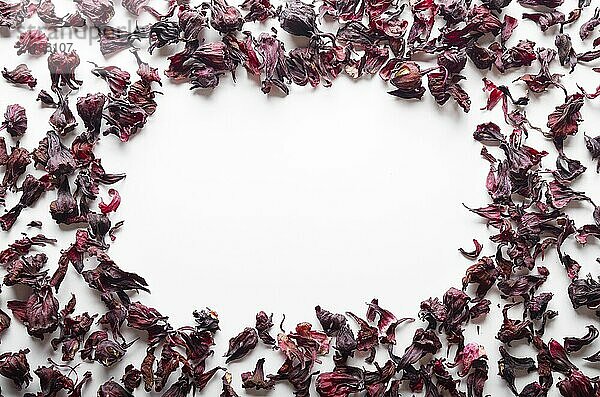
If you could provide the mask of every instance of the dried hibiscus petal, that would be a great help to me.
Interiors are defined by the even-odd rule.
[[[51,75],[52,86],[53,90],[67,86],[72,89],[76,89],[83,83],[75,78],[75,71],[80,63],[80,59],[75,51],[67,52],[58,52],[58,51],[50,54],[47,61],[49,70]]]
[[[584,134],[586,148],[590,153],[593,159],[597,160],[597,164],[596,171],[600,173],[600,136],[592,138]]]
[[[0,226],[4,231],[8,230],[13,226],[22,210],[33,205],[38,200],[48,187],[48,184],[41,181],[42,180],[37,179],[31,175],[27,175],[24,180],[21,187],[21,197],[18,203],[9,211],[0,217]]]
[[[0,27],[7,27],[10,29],[15,29],[20,26],[25,19],[27,15],[26,3],[21,1],[13,3],[10,3],[2,1],[0,4]]]
[[[557,148],[561,149],[564,141],[568,136],[575,135],[578,131],[578,126],[581,121],[581,117],[580,110],[583,105],[583,94],[574,94],[567,97],[564,104],[557,106],[553,113],[549,114],[547,125],[550,129],[548,136],[552,138]]]
[[[264,311],[260,311],[256,316],[256,323],[255,327],[258,333],[258,337],[260,338],[262,342],[268,345],[274,346],[276,344],[276,340],[269,334],[270,329],[273,327],[272,314],[269,317]]]
[[[315,309],[317,318],[319,321],[325,333],[329,336],[336,336],[339,330],[341,330],[343,326],[347,324],[347,320],[345,316],[341,314],[332,313],[326,310],[321,308],[320,306],[316,306]]]
[[[111,0],[74,0],[75,3],[79,11],[92,22],[94,26],[100,27],[106,25],[113,17],[115,13],[114,6]]]
[[[244,21],[240,12],[236,7],[230,5],[224,0],[211,0],[210,3],[211,16],[210,23],[213,28],[221,33],[225,34],[241,29],[243,25]]]
[[[589,20],[582,24],[580,28],[579,33],[581,40],[586,40],[600,24],[600,8],[596,8],[594,14]]]
[[[34,56],[39,56],[44,55],[48,51],[49,45],[48,36],[47,38],[46,34],[37,29],[33,30],[29,30],[21,33],[19,39],[15,45],[15,48],[17,48],[17,55],[20,55],[24,53],[27,53]]]
[[[289,94],[289,90],[288,86],[290,77],[288,68],[285,60],[286,58],[284,44],[273,35],[263,33],[259,36],[257,48],[258,53],[262,56],[263,60],[261,67],[264,74],[264,78],[261,84],[261,90],[265,93],[269,93],[274,85],[285,94]]]
[[[567,353],[572,353],[581,350],[585,346],[591,344],[600,334],[597,328],[592,325],[587,325],[588,333],[584,336],[580,338],[574,337],[568,337],[564,338],[564,347]]]
[[[98,205],[102,213],[105,214],[116,211],[120,205],[121,199],[120,195],[117,190],[111,188],[108,192],[109,196],[111,197],[111,201],[107,204],[102,201]]]
[[[312,5],[305,3],[300,0],[289,0],[279,14],[279,19],[281,28],[292,35],[310,37],[319,31],[318,30],[316,24],[316,13]]]
[[[37,7],[37,14],[40,20],[51,27],[57,28],[64,27],[81,27],[85,26],[85,20],[78,11],[64,15],[65,16],[59,17],[56,13],[55,6],[52,0],[42,0]]]
[[[133,395],[130,393],[119,384],[111,379],[100,386],[97,393],[97,397],[129,397]]]
[[[141,290],[149,293],[146,281],[140,276],[134,273],[124,271],[117,266],[114,262],[106,260],[107,261],[101,261],[95,269],[84,271],[81,273],[84,278],[91,288],[96,289],[102,293],[115,292],[124,303],[129,303],[129,298],[125,292],[132,290]]]
[[[2,76],[9,82],[13,84],[22,85],[26,85],[30,88],[34,88],[37,84],[37,80],[32,74],[31,70],[25,64],[21,64],[11,71],[4,68],[2,72]]]
[[[95,94],[88,94],[84,97],[79,97],[77,101],[77,112],[83,121],[92,142],[93,142],[99,137],[101,129],[102,117],[103,110],[107,100],[107,97],[101,93]]]
[[[246,389],[263,390],[268,390],[273,388],[275,383],[273,380],[266,380],[264,374],[264,363],[266,359],[262,358],[257,361],[255,369],[253,372],[246,372],[241,374],[242,382],[242,387]]]
[[[124,386],[128,391],[132,392],[141,385],[142,378],[142,374],[140,370],[136,368],[131,364],[126,366],[124,375],[121,379],[121,381]]]
[[[27,118],[25,108],[17,104],[7,106],[4,116],[5,120],[0,126],[0,130],[5,129],[12,137],[16,138],[24,135],[27,129]]]
[[[145,9],[150,0],[122,0],[122,4],[125,9],[134,15],[138,16],[143,9]]]
[[[345,366],[338,366],[331,372],[323,373],[317,376],[316,383],[316,389],[320,396],[325,397],[347,397],[352,394],[360,392],[365,389],[364,374],[363,370],[355,367]]]
[[[30,367],[26,356],[30,351],[28,348],[15,353],[8,352],[0,355],[0,375],[12,380],[18,391],[23,389],[22,388],[27,387],[32,379],[33,379],[30,374]]]
[[[12,148],[11,153],[6,160],[5,165],[6,166],[3,180],[0,186],[16,188],[16,184],[20,176],[24,174],[28,165],[31,163],[30,154],[26,149],[17,146]]]
[[[62,135],[64,135],[74,130],[77,125],[75,117],[69,105],[68,97],[64,96],[59,91],[59,100],[58,105],[56,109],[50,118],[49,123],[55,131]]]
[[[101,78],[107,82],[110,89],[113,95],[117,97],[125,94],[130,84],[130,74],[115,66],[100,67],[94,64],[96,68],[92,69],[92,74]]]
[[[131,32],[108,26],[102,26],[98,31],[100,36],[99,40],[101,53],[105,56],[111,55],[132,47],[134,42],[149,37],[150,31],[150,26],[143,26],[145,27],[136,26],[135,30]]]
[[[399,368],[404,368],[415,363],[428,354],[435,354],[441,347],[441,342],[433,330],[425,330],[419,327],[414,334],[412,344],[406,348],[404,355],[401,357],[393,357],[394,360]]]
[[[81,356],[83,360],[91,360],[96,361],[106,367],[110,367],[120,361],[124,356],[128,348],[135,342],[119,344],[109,339],[108,335],[106,331],[96,331],[89,336],[85,343],[84,348],[81,352]]]
[[[476,259],[480,254],[482,250],[483,246],[476,239],[472,239],[475,247],[474,251],[468,252],[462,248],[459,248],[459,252],[469,259]]]
[[[32,336],[43,340],[45,335],[52,332],[58,328],[59,314],[59,304],[50,287],[46,285],[35,291],[31,295],[26,301],[17,301],[15,300],[7,302],[8,308],[12,311],[13,315],[26,325],[28,333]]]
[[[588,277],[584,279],[576,279],[572,281],[568,288],[569,296],[572,304],[575,309],[584,306],[592,310],[598,310],[600,307],[600,282],[593,279],[589,274]]]
[[[420,99],[426,90],[422,85],[422,73],[418,64],[414,62],[406,61],[395,67],[391,74],[390,82],[396,89],[387,93],[406,99]]]
[[[115,98],[109,96],[109,100],[106,106],[106,112],[102,115],[111,128],[104,132],[105,135],[112,134],[117,135],[121,141],[126,142],[145,125],[148,115],[145,110],[135,104],[123,99]]]
[[[229,344],[229,350],[223,357],[227,357],[226,363],[242,358],[255,348],[258,342],[258,336],[257,331],[253,328],[245,328],[242,332],[235,337],[230,339]]]

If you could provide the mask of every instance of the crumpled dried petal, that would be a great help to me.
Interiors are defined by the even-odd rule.
[[[121,197],[117,190],[111,188],[108,192],[109,196],[111,197],[111,201],[107,204],[102,201],[98,204],[99,207],[102,213],[105,214],[112,212],[115,212],[118,208],[121,202]]]
[[[27,118],[25,108],[18,104],[14,104],[12,105],[8,105],[4,116],[5,119],[0,126],[0,130],[4,129],[14,138],[20,137],[26,133],[27,127]]]
[[[263,59],[261,66],[262,71],[264,76],[261,82],[261,90],[266,94],[270,93],[273,86],[278,88],[282,92],[287,95],[289,91],[288,85],[290,81],[289,71],[287,65],[284,44],[274,36],[265,33],[261,33],[258,40],[257,51]]]
[[[96,65],[94,69],[92,69],[92,74],[101,78],[107,82],[110,90],[115,97],[118,97],[125,94],[130,84],[130,74],[115,66],[100,67]]]
[[[78,10],[91,21],[94,26],[101,27],[105,25],[114,17],[115,13],[113,2],[110,0],[74,0]]]
[[[255,369],[253,372],[246,372],[241,374],[242,384],[243,389],[265,390],[273,389],[275,382],[272,380],[265,380],[264,371],[263,366],[266,359],[262,358],[257,361]]]
[[[227,352],[223,357],[227,357],[226,363],[242,358],[255,348],[258,342],[258,336],[257,331],[253,328],[246,327],[241,333],[234,337],[229,340],[229,348]]]
[[[137,16],[139,15],[141,11],[145,9],[150,0],[122,0],[121,3],[124,8],[132,14]]]
[[[103,110],[107,100],[107,97],[101,93],[96,93],[78,97],[77,102],[77,112],[83,121],[88,133],[88,137],[91,142],[93,142],[99,137],[101,129]]]
[[[571,353],[576,352],[580,350],[585,346],[590,344],[596,339],[597,339],[600,333],[596,327],[592,325],[587,326],[588,331],[586,335],[580,338],[576,337],[565,337],[563,345],[567,353]]]
[[[84,360],[92,360],[97,362],[106,367],[110,367],[120,361],[126,353],[127,349],[135,342],[119,344],[109,339],[108,333],[105,331],[96,331],[89,335],[89,336],[85,343],[84,347],[81,351],[81,358]]]
[[[148,114],[146,111],[137,105],[132,103],[127,100],[119,98],[114,98],[109,96],[109,100],[105,108],[106,112],[102,115],[110,127],[103,135],[113,134],[118,136],[121,141],[126,142],[144,126],[147,120]]]
[[[75,71],[80,63],[80,59],[76,52],[77,51],[66,52],[58,51],[50,54],[47,61],[49,70],[51,75],[52,87],[55,91],[59,88],[66,86],[74,90],[78,88],[83,83],[75,78]]]
[[[581,117],[580,110],[583,105],[583,95],[578,93],[567,97],[564,104],[557,106],[555,110],[549,115],[547,125],[550,130],[548,136],[553,139],[558,148],[562,148],[563,141],[569,136],[575,135],[578,131],[579,124],[581,121]]]
[[[310,37],[317,33],[318,31],[316,23],[316,13],[313,6],[310,4],[305,3],[300,0],[287,0],[284,8],[280,11],[279,16],[280,25],[283,30],[295,36],[301,36]]]
[[[256,323],[255,327],[258,333],[258,337],[260,338],[262,342],[268,345],[274,346],[277,342],[269,333],[270,329],[273,327],[272,314],[269,317],[264,311],[260,311],[256,316]]]
[[[12,312],[15,317],[25,325],[29,334],[34,337],[43,340],[45,335],[53,332],[58,328],[59,314],[59,304],[50,287],[46,285],[32,292],[31,296],[25,301],[12,300],[7,302],[7,306]]]
[[[0,375],[12,380],[17,390],[19,391],[28,386],[33,379],[30,374],[30,367],[26,356],[31,351],[28,349],[23,349],[16,353],[7,352],[0,355]]]
[[[49,45],[48,37],[41,31],[37,29],[33,30],[29,30],[21,33],[19,39],[15,45],[15,48],[17,48],[17,56],[26,53],[35,56],[39,56],[44,55],[48,51]]]
[[[331,372],[323,373],[317,376],[316,383],[316,389],[321,397],[347,397],[352,394],[362,392],[365,388],[364,371],[356,367],[344,366],[338,366]]]
[[[10,71],[4,68],[2,72],[2,76],[9,82],[13,84],[22,85],[26,85],[32,89],[37,85],[37,80],[32,74],[31,70],[24,64],[20,64],[14,69]]]
[[[568,288],[568,293],[572,304],[575,309],[585,306],[591,310],[596,310],[600,309],[600,282],[592,278],[590,274],[584,279],[573,279]]]
[[[224,0],[211,0],[210,3],[211,16],[210,23],[213,28],[221,33],[225,34],[233,32],[241,29],[243,25],[244,21],[240,12],[237,7],[231,6]]]
[[[422,85],[422,73],[419,65],[411,61],[406,61],[396,66],[391,74],[390,82],[396,89],[388,92],[389,94],[406,99],[420,99],[426,90]]]

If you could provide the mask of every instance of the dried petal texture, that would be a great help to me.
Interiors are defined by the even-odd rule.
[[[0,126],[0,130],[4,129],[14,138],[20,137],[26,133],[27,127],[27,117],[25,109],[21,106],[17,104],[7,106],[4,116],[5,119]]]
[[[128,11],[132,14],[138,16],[142,10],[146,7],[150,0],[122,0],[122,6]]]
[[[45,286],[33,292],[27,301],[17,301],[15,300],[7,302],[7,306],[12,312],[17,319],[25,324],[28,333],[32,336],[43,340],[46,334],[51,333],[58,328],[59,314],[59,303],[49,286]]]
[[[111,212],[115,212],[118,208],[121,202],[121,197],[117,190],[111,188],[108,192],[109,196],[111,197],[111,201],[109,203],[105,203],[102,201],[98,204],[99,208],[103,214],[106,214]]]
[[[37,29],[33,30],[29,30],[21,33],[19,39],[15,45],[15,48],[17,48],[17,55],[21,55],[25,53],[35,56],[39,56],[43,55],[47,53],[49,47],[49,43],[47,35],[41,31]]]
[[[258,342],[258,336],[257,331],[253,328],[245,328],[242,332],[235,337],[230,339],[229,344],[229,348],[227,352],[224,357],[227,357],[226,363],[243,358],[246,355],[255,348]]]
[[[566,98],[565,103],[556,107],[555,111],[549,115],[547,125],[550,130],[549,135],[558,147],[562,147],[563,141],[569,136],[575,135],[578,131],[579,125],[581,121],[581,115],[580,110],[583,105],[583,95],[579,94],[573,94]]]
[[[94,26],[101,27],[107,24],[112,19],[115,14],[114,6],[112,0],[74,0],[78,10],[91,21]]]
[[[26,355],[30,352],[28,348],[15,353],[8,352],[0,355],[0,375],[12,380],[15,386],[19,391],[28,386],[32,378],[30,374],[30,367]]]
[[[113,95],[117,97],[125,94],[130,84],[130,74],[115,66],[111,66],[101,67],[96,66],[92,71],[93,74],[101,78],[107,82],[110,89]]]
[[[7,70],[5,67],[2,72],[2,76],[9,82],[18,85],[25,85],[32,89],[37,85],[37,80],[32,74],[31,70],[24,64],[19,64],[16,68],[12,70]]]
[[[55,91],[58,88],[66,86],[72,89],[76,89],[83,83],[75,78],[75,71],[80,63],[80,59],[75,51],[67,52],[58,51],[50,54],[47,61],[51,77],[52,86]]]

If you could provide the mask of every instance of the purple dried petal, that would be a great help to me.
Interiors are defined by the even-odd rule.
[[[150,1],[151,0],[122,0],[122,6],[133,15],[139,16],[140,12],[144,9]]]
[[[4,116],[5,120],[0,126],[0,130],[5,129],[12,137],[16,138],[20,137],[26,133],[27,127],[27,118],[25,109],[21,106],[17,104],[7,106]]]
[[[300,0],[288,0],[279,14],[280,25],[283,30],[293,35],[298,36],[310,37],[317,33],[318,31],[316,23],[316,13],[313,6],[310,4],[305,3]]]
[[[48,68],[50,72],[53,90],[56,90],[61,87],[67,86],[72,89],[76,89],[83,83],[75,78],[75,71],[80,63],[80,58],[74,50],[70,52],[52,52],[48,58]]]
[[[92,69],[92,74],[101,78],[107,82],[110,90],[114,96],[118,97],[125,94],[130,84],[130,74],[126,71],[124,71],[119,68],[115,66],[98,67],[96,64],[96,68]]]
[[[229,340],[229,348],[227,352],[223,357],[227,357],[226,363],[242,358],[255,348],[258,342],[258,336],[257,331],[253,328],[245,328],[241,333],[234,337]]]
[[[103,110],[107,100],[107,97],[101,93],[94,94],[88,94],[84,97],[79,97],[77,100],[77,111],[83,122],[93,143],[100,135]]]
[[[596,327],[592,325],[587,326],[588,331],[586,335],[580,338],[576,337],[564,337],[564,347],[567,353],[571,353],[576,352],[580,350],[585,346],[590,344],[596,339],[597,339],[600,333]]]
[[[17,390],[21,390],[29,385],[30,381],[33,380],[30,374],[30,367],[26,356],[30,351],[28,348],[15,353],[8,352],[0,355],[0,375],[12,380]]]
[[[264,22],[275,15],[273,6],[270,2],[270,0],[245,0],[240,6],[240,10],[241,9],[249,12],[244,16],[244,20],[248,22]]]
[[[2,72],[2,76],[9,82],[13,84],[18,84],[27,85],[28,87],[33,89],[37,84],[37,80],[32,74],[26,64],[21,64],[11,71],[4,68]]]
[[[589,20],[582,24],[580,28],[579,33],[581,40],[586,40],[600,24],[600,8],[596,8],[593,15]]]
[[[246,389],[263,390],[268,390],[273,388],[275,383],[273,380],[265,380],[264,371],[263,366],[266,359],[262,358],[257,361],[255,369],[253,372],[246,372],[241,374],[242,382],[242,387]]]
[[[93,23],[94,26],[99,27],[106,25],[114,16],[115,12],[113,2],[110,0],[74,0],[78,10]]]
[[[59,96],[59,101],[58,106],[55,111],[50,118],[49,123],[55,131],[59,133],[60,135],[64,135],[74,130],[77,125],[78,125],[69,105],[68,97],[63,97],[61,93]]]
[[[406,99],[420,99],[426,90],[422,85],[422,74],[419,65],[414,62],[403,62],[403,63],[395,67],[391,75],[390,82],[396,89],[387,93]]]
[[[262,68],[264,77],[261,83],[261,90],[266,94],[270,93],[273,86],[277,87],[282,92],[287,95],[289,91],[288,85],[290,80],[289,71],[287,67],[284,44],[273,35],[263,33],[259,36],[257,50],[263,59]]]
[[[6,27],[10,29],[15,29],[19,27],[28,15],[26,5],[27,7],[27,2],[23,1],[19,1],[14,3],[10,3],[2,1],[0,3],[0,27]]]
[[[557,147],[561,148],[564,141],[568,136],[575,135],[578,131],[578,126],[581,121],[581,117],[580,110],[583,105],[583,95],[578,93],[567,97],[564,104],[557,106],[553,113],[549,114],[547,125],[550,129],[548,136],[552,138]]]
[[[28,53],[34,56],[39,56],[44,55],[48,51],[49,45],[48,36],[47,38],[46,34],[37,29],[35,30],[29,30],[25,32],[21,33],[20,37],[15,46],[18,50],[17,55]]]
[[[468,252],[462,248],[459,248],[459,252],[466,257],[470,259],[477,259],[481,252],[483,247],[481,243],[477,242],[479,241],[473,238],[473,242],[475,247],[474,251]]]
[[[519,4],[525,7],[537,7],[556,8],[563,4],[564,0],[518,0]]]
[[[588,277],[584,279],[574,279],[569,286],[568,291],[571,302],[574,308],[577,309],[580,307],[585,306],[591,310],[598,310],[600,307],[600,282],[593,279],[589,274]]]
[[[241,30],[244,21],[240,12],[236,7],[230,5],[224,0],[211,0],[210,3],[211,16],[210,23],[213,28],[219,32],[225,34]]]

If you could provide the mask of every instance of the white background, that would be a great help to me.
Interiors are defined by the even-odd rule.
[[[228,339],[253,323],[257,310],[273,311],[276,324],[285,313],[287,332],[300,320],[315,323],[314,306],[318,304],[332,311],[352,311],[364,317],[365,303],[374,297],[400,317],[417,315],[419,302],[431,296],[440,296],[451,286],[458,287],[469,261],[456,250],[461,247],[471,251],[473,237],[484,243],[484,255],[494,255],[485,224],[461,205],[484,206],[488,201],[484,183],[489,167],[479,154],[481,146],[471,138],[476,124],[493,120],[503,126],[500,106],[492,112],[480,111],[487,97],[481,90],[483,73],[468,67],[465,87],[474,102],[468,116],[452,103],[440,109],[427,93],[423,101],[398,100],[385,93],[392,88],[376,77],[354,81],[343,75],[330,89],[293,87],[288,97],[265,96],[240,67],[236,84],[227,75],[214,92],[194,92],[165,80],[158,99],[158,110],[138,136],[123,145],[114,136],[104,137],[96,150],[107,172],[127,172],[127,179],[114,186],[124,199],[112,221],[126,220],[109,252],[122,269],[139,273],[148,280],[152,293],[139,298],[168,316],[175,326],[191,323],[191,310],[209,307],[219,312],[222,327],[209,368],[222,363]],[[0,42],[2,65],[10,69],[26,61],[40,82],[33,92],[0,81],[0,110],[10,103],[19,103],[27,108],[30,126],[21,144],[31,150],[46,133],[52,109],[43,109],[34,101],[39,89],[50,87],[45,58],[16,57],[12,46],[18,37],[6,34]],[[585,325],[598,320],[574,313],[566,294],[567,278],[553,253],[542,262],[553,273],[543,289],[556,293],[550,307],[561,315],[549,325],[548,337],[583,336]],[[53,270],[59,253],[73,241],[74,229],[55,226],[47,212],[54,194],[46,194],[34,208],[25,210],[11,232],[0,235],[2,248],[22,233],[37,234],[24,225],[35,219],[44,221],[43,233],[60,241],[55,248],[46,249]],[[54,42],[73,43],[83,62],[76,75],[85,81],[77,95],[106,90],[106,84],[90,74],[90,60],[102,65],[117,65],[135,74],[134,56],[126,52],[104,60],[96,44],[65,37]],[[600,198],[596,167],[583,145],[583,131],[596,136],[598,103],[586,101],[582,131],[568,142],[567,154],[582,161],[589,169],[574,187]],[[501,319],[496,299],[479,335],[475,326],[467,329],[468,340],[484,344],[490,357],[490,377],[485,393],[506,396],[504,384],[497,376],[497,342],[494,338]],[[71,270],[59,296],[63,304],[71,291],[78,294],[77,312],[101,310],[96,297]],[[266,370],[273,373],[283,361],[279,354],[259,348],[240,362],[229,365],[239,394],[239,373],[253,369],[257,358],[268,356]],[[527,112],[533,124],[544,128],[548,112],[563,100],[559,89],[539,98],[533,96]],[[593,243],[583,251],[570,242],[568,251],[583,265],[582,274],[598,272],[598,247]],[[556,30],[543,37],[532,22],[522,21],[508,45],[515,45],[522,36],[552,47]],[[584,64],[563,80],[572,93],[577,81],[593,92],[600,79]],[[33,344],[15,320],[0,346],[0,351],[14,350]],[[534,130],[529,144],[551,152],[542,165],[554,169],[555,149]],[[420,321],[398,328],[397,355],[403,352]],[[579,225],[591,221],[591,206],[585,203],[570,210]],[[33,368],[45,362],[49,347],[35,342],[34,353],[29,356]],[[142,52],[142,58],[164,71],[169,50],[159,50],[152,57]],[[99,380],[123,374],[120,368],[112,372],[96,371],[96,378],[87,395],[94,394]],[[489,72],[488,77],[499,83],[511,83],[524,69],[504,76]],[[590,377],[598,372],[594,366],[577,358],[573,359]],[[140,364],[141,344],[122,362]],[[218,395],[221,381],[216,376],[204,395]],[[517,344],[512,353],[534,356],[533,348]],[[15,293],[7,288],[2,293],[1,308]],[[575,28],[568,29],[578,49],[583,49]],[[508,14],[519,18],[523,8],[510,6]],[[283,384],[272,395],[290,395]],[[518,96],[526,91],[517,83],[512,90]],[[15,393],[11,386],[2,382],[6,395]],[[598,347],[591,347],[578,356],[592,355]],[[519,388],[536,376],[519,379]],[[384,363],[388,356],[380,351],[377,360]],[[580,21],[590,18],[591,6]],[[17,198],[13,195],[7,202],[9,208]],[[553,70],[567,74],[556,63]],[[538,72],[537,63],[526,71]],[[332,369],[328,361],[320,370]]]

